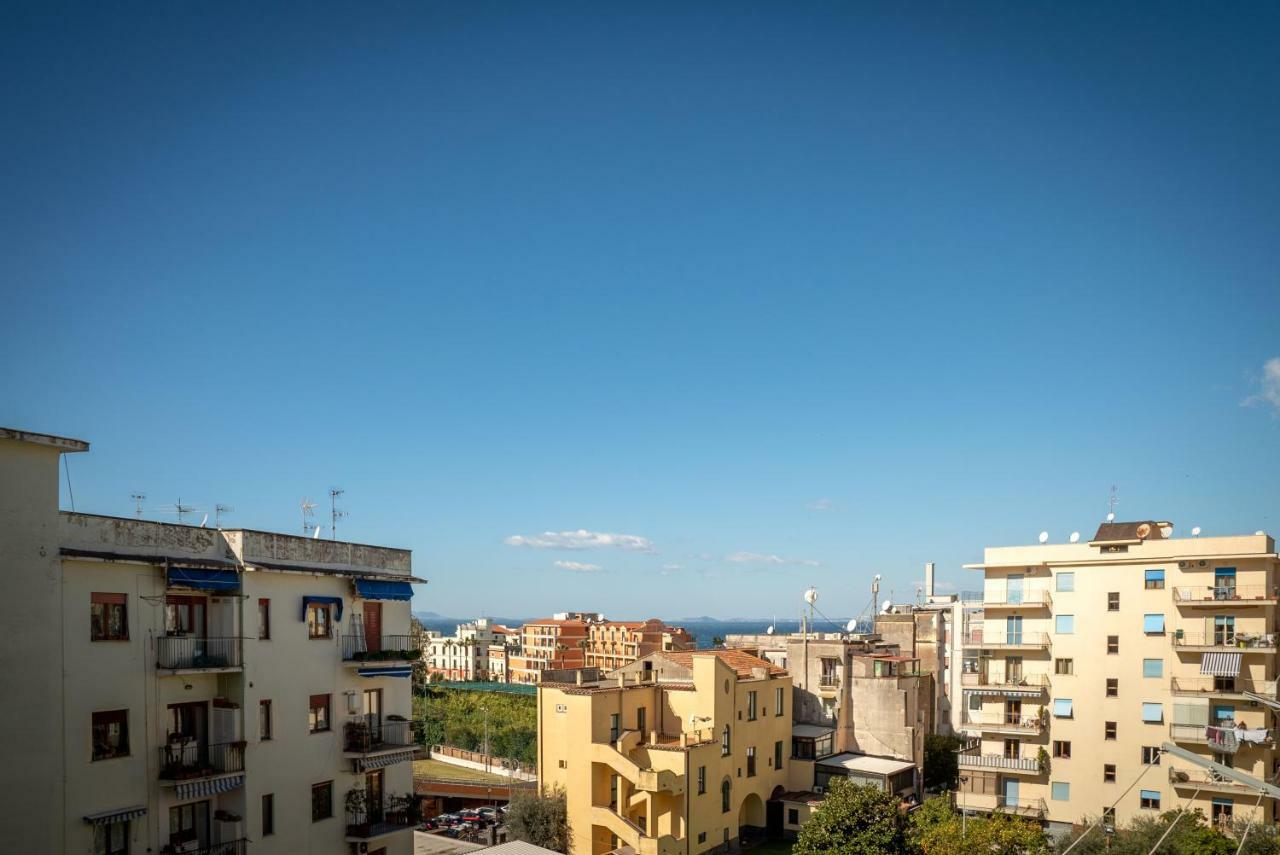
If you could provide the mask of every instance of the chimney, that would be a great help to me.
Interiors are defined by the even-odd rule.
[[[935,567],[934,562],[928,562],[925,566],[925,585],[924,594],[927,602],[931,601],[934,594],[934,573]]]

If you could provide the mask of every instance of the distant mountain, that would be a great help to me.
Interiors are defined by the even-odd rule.
[[[419,611],[417,612],[412,612],[412,615],[420,620],[441,620],[452,619],[431,611]]]

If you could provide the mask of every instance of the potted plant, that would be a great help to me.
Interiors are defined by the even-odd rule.
[[[1050,774],[1051,768],[1051,763],[1049,753],[1044,747],[1040,747],[1037,754],[1037,758],[1043,773],[1047,775]]]
[[[354,836],[367,836],[370,831],[369,800],[367,790],[363,787],[356,787],[347,791],[345,798],[345,808],[347,816],[347,834]]]

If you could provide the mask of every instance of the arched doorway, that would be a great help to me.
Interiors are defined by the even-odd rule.
[[[767,836],[771,839],[778,839],[784,836],[784,806],[780,798],[785,794],[785,788],[781,786],[776,786],[766,804],[766,820]]]
[[[758,794],[749,792],[743,800],[740,807],[738,820],[739,828],[739,845],[747,845],[765,837],[767,820],[764,802]]]

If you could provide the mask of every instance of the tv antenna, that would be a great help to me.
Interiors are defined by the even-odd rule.
[[[139,492],[130,493],[130,497],[135,504],[135,514],[137,518],[141,519],[143,514],[143,507],[142,503],[145,501],[146,497],[145,493]]]
[[[301,510],[302,518],[302,529],[305,534],[311,532],[314,527],[314,510],[318,505],[308,497],[304,497],[301,501],[299,506]]]
[[[229,514],[234,511],[234,507],[222,504],[215,504],[215,528],[221,529],[221,516],[224,514]]]
[[[1116,485],[1112,485],[1110,489],[1110,494],[1107,502],[1109,515],[1108,520],[1115,520],[1115,510],[1120,501],[1118,497],[1118,489]]]
[[[347,516],[348,512],[337,507],[337,501],[340,496],[344,494],[345,490],[338,487],[334,487],[329,490],[329,494],[331,502],[331,539],[336,540],[337,524],[339,519]]]
[[[180,497],[173,506],[167,506],[159,510],[159,513],[175,515],[179,524],[184,524],[186,515],[198,512],[198,510],[195,506],[183,504]]]

